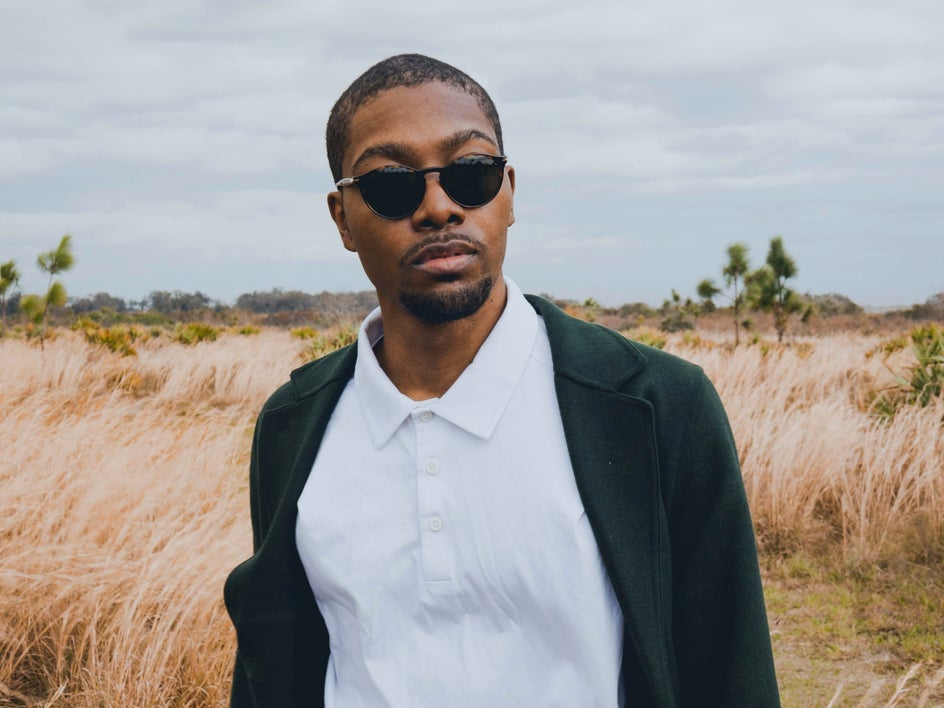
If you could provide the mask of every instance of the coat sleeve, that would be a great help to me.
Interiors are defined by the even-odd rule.
[[[716,391],[699,368],[687,406],[678,406],[684,413],[672,416],[675,429],[662,431],[665,436],[682,433],[664,452],[664,480],[672,558],[672,629],[683,706],[709,705],[770,708],[780,705],[753,528],[733,437],[726,415]]]
[[[258,551],[264,536],[264,530],[262,529],[261,496],[259,488],[258,451],[258,439],[263,415],[259,414],[255,426],[250,459],[249,482],[250,510],[253,544],[253,554]],[[238,649],[235,656],[230,696],[230,708],[251,708],[257,704],[251,688],[245,663]]]
[[[286,570],[285,554],[271,551],[287,548],[294,549],[293,523],[279,527],[274,524],[271,500],[281,494],[284,477],[272,469],[271,456],[262,451],[273,446],[273,426],[266,424],[272,415],[271,398],[257,419],[250,456],[249,491],[253,546],[253,555],[232,571],[223,589],[227,607],[236,629],[238,645],[234,662],[230,699],[231,708],[293,705],[293,659],[300,651],[296,645],[296,631],[307,626],[296,610],[292,591],[298,575]],[[265,543],[270,544],[269,553],[260,553]],[[312,690],[317,691],[317,681],[311,681]],[[302,578],[303,587],[308,590],[307,582]],[[315,631],[310,631],[307,636],[315,637]]]

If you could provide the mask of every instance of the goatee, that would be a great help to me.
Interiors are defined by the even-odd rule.
[[[410,314],[426,324],[442,324],[466,318],[477,312],[487,301],[494,285],[494,276],[487,276],[460,289],[442,293],[404,292],[400,294],[400,302]]]

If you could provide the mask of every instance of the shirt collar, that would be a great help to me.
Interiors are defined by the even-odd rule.
[[[414,401],[397,390],[379,365],[372,349],[383,335],[383,326],[379,307],[362,322],[357,345],[357,359],[354,377],[355,390],[375,447],[383,448],[410,413],[419,409],[429,410],[475,436],[486,439],[492,434],[514,392],[531,354],[538,328],[537,315],[514,282],[506,277],[507,302],[500,318],[470,364],[442,397],[425,401]]]

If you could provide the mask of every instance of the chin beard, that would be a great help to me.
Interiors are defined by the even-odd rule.
[[[442,293],[429,293],[405,292],[400,294],[400,302],[410,314],[426,324],[442,324],[466,318],[477,312],[488,299],[494,285],[494,278],[489,275],[480,280],[458,289]]]

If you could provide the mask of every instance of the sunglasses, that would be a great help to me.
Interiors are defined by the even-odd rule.
[[[502,186],[507,156],[469,155],[458,159],[444,166],[417,170],[402,166],[388,166],[370,171],[358,176],[343,178],[335,184],[338,189],[357,184],[364,202],[376,215],[388,219],[400,219],[413,213],[423,201],[426,189],[426,174],[435,172],[439,174],[439,184],[453,202],[467,208],[481,207],[493,200]]]

